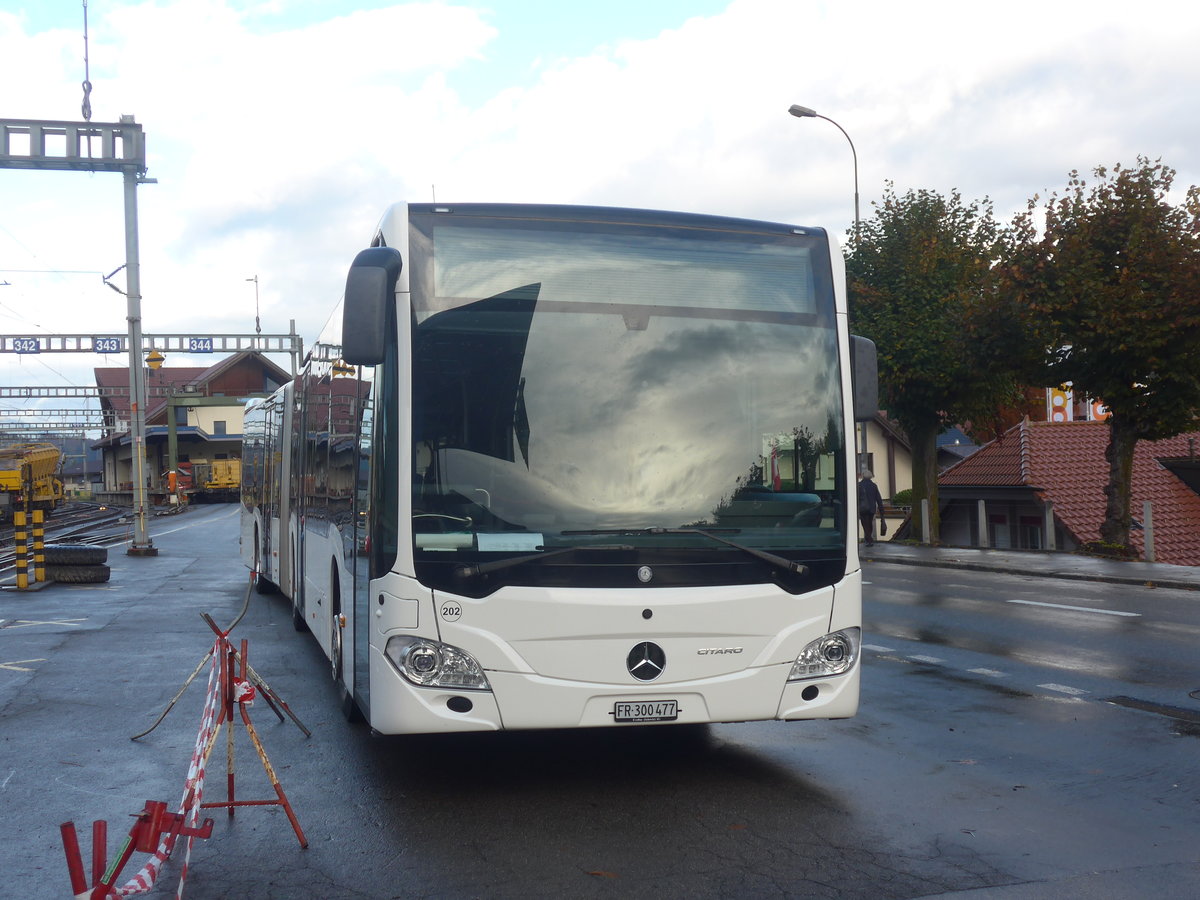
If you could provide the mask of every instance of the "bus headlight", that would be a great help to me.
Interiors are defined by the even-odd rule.
[[[479,664],[470,656],[456,647],[427,639],[404,636],[396,636],[389,639],[385,647],[385,654],[407,680],[421,686],[470,690],[490,690],[490,686]]]
[[[807,645],[796,658],[788,677],[788,681],[796,681],[842,674],[850,670],[858,660],[861,636],[860,628],[854,627],[825,635]]]

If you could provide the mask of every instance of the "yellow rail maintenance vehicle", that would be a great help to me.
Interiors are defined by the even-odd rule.
[[[237,457],[211,460],[196,459],[191,462],[192,476],[191,496],[195,502],[210,503],[236,502],[240,498],[241,461]]]
[[[27,509],[40,509],[49,512],[65,503],[62,480],[58,477],[63,453],[56,445],[49,443],[19,443],[0,447],[0,521],[11,521],[13,512]]]

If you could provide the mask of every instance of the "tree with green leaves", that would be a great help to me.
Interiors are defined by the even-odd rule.
[[[1005,318],[994,313],[993,269],[1000,235],[989,200],[965,203],[957,191],[946,197],[929,190],[910,191],[901,197],[889,182],[873,216],[851,235],[847,268],[852,330],[874,340],[878,348],[881,406],[908,434],[913,448],[913,488],[915,500],[929,499],[931,538],[939,540],[936,437],[948,425],[968,420],[984,421],[1016,393],[1010,358],[1016,338]],[[914,509],[919,527],[919,506]]]
[[[1168,198],[1176,172],[1160,162],[1139,157],[1136,167],[1095,168],[1092,186],[1072,171],[1065,192],[1051,194],[1043,204],[1036,195],[1008,231],[1000,289],[1013,309],[1025,318],[1032,346],[1038,350],[1044,385],[1072,384],[1074,391],[1102,401],[1110,412],[1105,517],[1100,530],[1101,542],[1130,550],[1132,458],[1137,441],[1162,439],[1195,429],[1200,412],[1200,188],[1190,187],[1182,204],[1172,206]]]

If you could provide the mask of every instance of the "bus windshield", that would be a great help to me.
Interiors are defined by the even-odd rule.
[[[411,220],[413,540],[419,578],[437,585],[481,562],[546,554],[547,565],[516,564],[503,573],[506,583],[552,583],[559,567],[598,567],[608,549],[643,565],[667,565],[679,584],[763,580],[761,559],[739,555],[736,544],[794,560],[843,560],[845,556],[845,442],[829,248],[825,235],[564,220],[523,220],[413,213]]]

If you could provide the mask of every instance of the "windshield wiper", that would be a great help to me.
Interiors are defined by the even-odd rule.
[[[721,537],[712,531],[693,528],[675,528],[649,527],[629,529],[601,529],[563,532],[564,535],[622,534],[626,535],[697,534],[726,545],[764,561],[791,574],[806,575],[809,571],[807,566],[766,551],[744,545]],[[720,529],[728,533],[739,533],[740,529]]]
[[[501,559],[483,563],[463,565],[454,570],[455,577],[467,578],[499,571],[529,562],[539,562],[578,551],[603,551],[622,550],[627,551],[635,549],[630,545],[612,544],[608,545],[586,545],[569,547]]]

